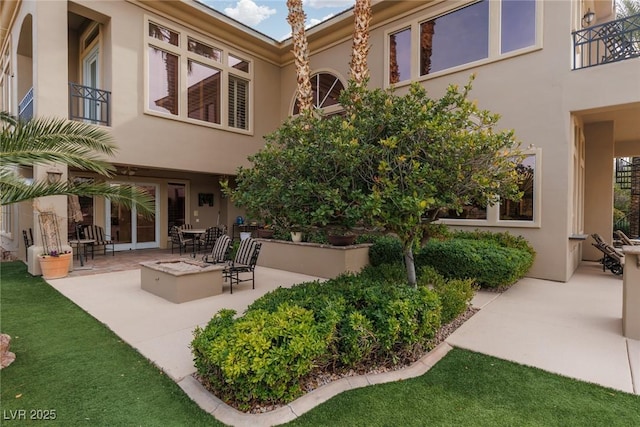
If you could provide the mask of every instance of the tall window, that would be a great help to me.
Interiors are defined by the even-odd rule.
[[[393,84],[410,79],[411,77],[411,29],[408,28],[389,35],[389,83]]]
[[[221,71],[215,68],[204,65],[194,61],[188,60],[188,78],[188,117],[213,123],[220,124],[220,103]]]
[[[489,0],[484,0],[472,5],[429,21],[420,24],[420,75],[425,75],[482,59],[488,58],[489,34]]]
[[[535,44],[536,32],[535,24],[536,4],[536,0],[502,0],[501,5],[501,52],[505,53],[526,47],[531,46]]]
[[[12,234],[13,230],[13,214],[12,216],[13,205],[2,205],[0,208],[0,232],[4,234]]]
[[[149,109],[156,111],[166,112],[176,116],[179,112],[178,107],[179,57],[173,54],[150,45],[149,50],[149,73],[148,80],[149,88]]]
[[[534,187],[536,168],[536,160],[535,155],[528,155],[521,163],[517,165],[516,170],[521,179],[520,186],[520,191],[524,193],[521,200],[517,202],[506,200],[500,202],[500,220],[504,221],[507,220],[533,221],[534,217],[534,208],[535,196]]]
[[[148,20],[148,32],[146,41],[148,45],[148,111],[170,114],[180,119],[200,122],[231,129],[250,130],[250,88],[252,80],[252,69],[251,62],[208,41],[171,28]],[[186,72],[186,76],[180,75]]]
[[[231,127],[243,129],[247,129],[248,117],[248,107],[249,85],[247,81],[243,79],[233,76],[229,76],[229,92],[228,96],[229,100],[229,121],[228,125]]]
[[[338,77],[330,73],[323,72],[315,74],[311,78],[313,100],[313,106],[318,109],[322,109],[329,114],[339,111],[341,107],[339,103],[339,99],[340,93],[344,90],[344,86]],[[299,114],[299,108],[297,98],[293,108],[293,115]]]

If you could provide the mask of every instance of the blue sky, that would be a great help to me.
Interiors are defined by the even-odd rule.
[[[197,0],[204,3],[220,12],[233,18],[256,30],[261,32],[277,40],[281,40],[288,37],[291,31],[286,19],[288,12],[286,5],[286,0]],[[311,26],[321,22],[353,6],[355,0],[303,0],[303,5],[307,18],[307,26]]]

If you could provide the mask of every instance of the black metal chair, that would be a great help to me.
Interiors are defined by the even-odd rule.
[[[106,256],[107,250],[111,251],[113,256],[115,256],[115,245],[110,236],[106,235],[103,228],[99,226],[95,225],[83,225],[84,238],[94,240],[96,241],[91,245],[93,246],[92,251],[97,247],[102,246],[104,250],[103,249],[103,254]]]
[[[34,244],[33,237],[33,233],[31,228],[28,229],[28,233],[27,235],[27,230],[22,230],[25,247],[25,259],[28,259],[28,248]]]
[[[225,268],[223,273],[225,280],[230,280],[230,293],[233,294],[233,285],[248,281],[252,281],[252,289],[255,289],[255,268],[261,247],[261,243],[251,238],[248,238],[241,241],[237,252],[233,260]],[[251,278],[244,279],[240,279],[240,273],[251,273]]]
[[[603,258],[599,261],[603,267],[603,271],[609,269],[614,275],[622,275],[624,268],[624,255],[612,246],[603,240],[599,234],[595,233],[591,235],[595,242],[591,244],[603,253]]]
[[[174,248],[178,245],[180,253],[181,256],[183,250],[187,253],[187,248],[190,244],[193,248],[194,243],[195,245],[194,239],[185,239],[177,226],[173,226],[170,233],[172,254],[174,252]]]
[[[217,264],[218,263],[223,263],[227,261],[229,255],[231,239],[228,235],[221,235],[215,242],[212,249],[211,253],[204,256],[203,261],[207,263]]]

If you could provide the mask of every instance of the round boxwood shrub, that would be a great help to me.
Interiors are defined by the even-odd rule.
[[[416,253],[416,262],[418,266],[430,265],[447,278],[464,279],[473,278],[480,287],[495,288],[509,286],[524,276],[533,263],[533,257],[530,252],[520,249],[504,247],[490,240],[454,239],[445,241],[431,240]]]

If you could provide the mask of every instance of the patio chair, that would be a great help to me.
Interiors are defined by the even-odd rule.
[[[612,246],[604,241],[598,233],[593,233],[592,237],[596,243],[591,244],[603,253],[603,258],[598,261],[602,264],[604,272],[608,268],[614,275],[622,275],[624,266],[624,255]]]
[[[193,239],[184,238],[182,234],[177,226],[172,226],[170,233],[171,243],[172,247],[171,248],[173,254],[174,249],[177,245],[181,256],[183,250],[187,253],[187,248],[190,244],[193,247],[195,243]]]
[[[213,248],[218,238],[224,234],[222,228],[218,227],[210,227],[207,228],[203,238],[200,241],[200,245],[206,253]]]
[[[613,232],[616,235],[623,245],[633,246],[634,245],[640,245],[640,243],[635,243],[621,230],[617,230]]]
[[[22,230],[25,247],[25,260],[29,259],[28,258],[28,248],[34,244],[33,237],[33,233],[31,228],[28,229],[28,233],[27,235],[27,230]]]
[[[203,259],[204,262],[213,264],[222,263],[226,262],[229,254],[231,239],[228,235],[223,235],[218,237],[213,246],[211,253],[204,256]]]
[[[230,283],[230,293],[233,294],[233,285],[248,281],[252,281],[252,288],[255,289],[255,268],[261,247],[261,243],[252,238],[248,238],[241,241],[235,257],[225,268],[223,273],[225,280],[229,279]],[[251,273],[251,278],[240,279],[240,273]]]
[[[103,254],[106,256],[107,250],[111,251],[113,256],[115,256],[115,245],[110,236],[106,235],[103,228],[99,226],[95,225],[83,225],[84,238],[94,240],[96,241],[91,245],[93,246],[92,251],[94,251],[96,246],[97,247],[103,246]]]

